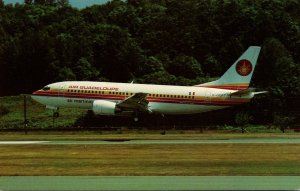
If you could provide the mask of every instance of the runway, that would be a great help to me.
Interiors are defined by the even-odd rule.
[[[42,144],[61,145],[80,144],[78,145],[96,144],[105,145],[105,144],[109,145],[113,144],[136,145],[159,144],[300,144],[300,139],[298,138],[271,138],[269,139],[223,139],[191,140],[131,140],[121,139],[123,140],[117,139],[108,140],[90,141],[36,141],[0,141],[0,145],[19,144]]]
[[[59,190],[91,190],[89,191],[98,190],[300,190],[300,177],[292,176],[20,176],[16,177],[6,176],[0,176],[0,191],[14,191],[21,190],[25,191],[29,190],[33,191],[42,190],[50,190],[54,191]]]

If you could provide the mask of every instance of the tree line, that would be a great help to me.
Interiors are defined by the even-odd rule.
[[[259,110],[266,108],[274,112],[287,113],[292,110],[296,110],[295,101],[299,104],[300,86],[300,0],[206,0],[202,1],[194,0],[179,1],[175,0],[114,0],[102,5],[95,5],[80,10],[71,6],[67,0],[25,0],[23,4],[6,4],[0,0],[0,96],[13,95],[31,92],[53,82],[69,80],[86,80],[145,83],[181,85],[194,85],[209,81],[223,74],[232,63],[251,45],[257,45],[263,47],[258,62],[251,85],[269,91],[269,94],[255,100],[254,106]]]

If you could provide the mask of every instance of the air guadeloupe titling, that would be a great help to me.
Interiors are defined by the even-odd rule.
[[[77,89],[88,90],[105,90],[118,91],[119,88],[113,87],[107,87],[91,86],[81,86],[75,85],[71,85],[67,88],[73,89]]]

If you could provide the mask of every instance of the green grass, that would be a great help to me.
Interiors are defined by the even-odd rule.
[[[296,144],[221,144],[189,145],[175,144],[173,145],[0,145],[0,175],[6,176],[15,175],[103,175],[135,175],[139,176],[150,175],[182,175],[198,176],[203,175],[300,175],[300,163],[299,159],[300,147]]]
[[[23,96],[11,96],[9,97],[0,97],[0,105],[8,109],[9,110],[8,114],[0,116],[0,129],[24,129],[24,119]],[[27,97],[27,110],[28,128],[34,129],[38,128],[39,129],[45,129],[45,128],[49,129],[53,128],[53,121],[52,114],[53,114],[51,110],[45,108],[45,106],[38,103]],[[85,114],[85,110],[76,109],[72,108],[60,108],[60,117],[54,121],[54,128],[61,127],[66,127],[73,126],[77,118]]]

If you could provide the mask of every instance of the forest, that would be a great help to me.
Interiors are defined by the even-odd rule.
[[[186,0],[182,1],[174,0],[114,0],[102,5],[96,5],[82,9],[73,8],[66,0],[26,0],[21,4],[6,4],[0,0],[0,96],[17,95],[23,93],[31,93],[47,84],[59,81],[76,80],[127,82],[154,84],[193,85],[203,83],[217,78],[224,73],[227,69],[249,46],[254,45],[263,47],[250,85],[260,90],[267,90],[269,93],[258,98],[241,109],[250,108],[255,120],[259,122],[264,122],[261,113],[266,111],[266,115],[276,121],[281,121],[287,117],[299,123],[300,86],[300,0]]]

